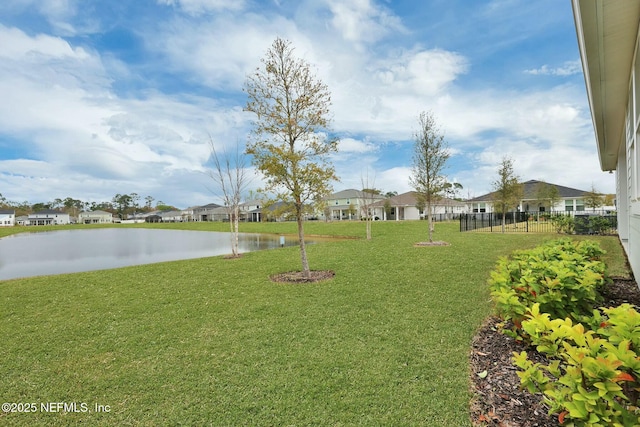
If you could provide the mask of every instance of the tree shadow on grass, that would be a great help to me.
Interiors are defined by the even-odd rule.
[[[310,278],[304,277],[304,273],[301,271],[295,271],[275,274],[270,276],[271,281],[278,283],[314,283],[323,281],[331,279],[335,276],[335,272],[331,270],[312,270]]]

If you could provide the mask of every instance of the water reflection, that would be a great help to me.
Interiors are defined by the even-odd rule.
[[[96,270],[167,261],[231,254],[231,233],[171,230],[105,228],[92,230],[66,230],[46,232],[14,234],[0,239],[0,280],[15,278]],[[280,246],[280,237],[275,235],[239,233],[239,251],[244,252],[275,248]],[[297,238],[286,238],[284,244],[288,246],[297,244]]]

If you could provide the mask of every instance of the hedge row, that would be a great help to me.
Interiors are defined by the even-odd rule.
[[[626,304],[610,308],[595,308],[602,300],[600,291],[609,280],[606,273],[606,267],[599,257],[604,254],[597,243],[590,241],[576,242],[561,238],[531,250],[515,252],[510,258],[501,258],[491,276],[489,284],[498,315],[504,320],[504,332],[536,347],[537,351],[545,355],[547,363],[535,363],[528,359],[526,352],[514,353],[513,361],[518,368],[521,385],[533,393],[541,392],[552,414],[557,414],[560,424],[571,426],[640,426],[640,380],[640,315],[633,306]]]

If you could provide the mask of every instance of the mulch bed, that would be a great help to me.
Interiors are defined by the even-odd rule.
[[[273,282],[282,283],[313,283],[317,282],[331,279],[335,276],[335,272],[331,270],[312,270],[310,279],[305,277],[302,271],[298,271],[288,272],[271,275],[270,278]]]
[[[542,395],[534,395],[519,389],[520,381],[516,373],[516,367],[511,363],[512,352],[527,351],[531,360],[542,362],[544,357],[531,348],[527,347],[513,339],[498,332],[496,326],[500,322],[496,317],[489,317],[474,338],[470,357],[471,373],[471,390],[473,394],[470,410],[473,426],[520,427],[555,427],[560,426],[556,415],[548,415],[548,408],[542,404]],[[603,292],[605,301],[602,305],[608,307],[629,303],[640,307],[640,292],[636,281],[614,277],[613,283],[607,286]],[[486,377],[482,378],[477,374],[487,372]]]

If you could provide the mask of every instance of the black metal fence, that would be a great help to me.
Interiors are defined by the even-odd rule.
[[[469,213],[460,215],[460,231],[495,232],[522,232],[578,234],[586,235],[591,234],[608,235],[617,233],[617,216],[615,212],[605,211],[573,211],[569,212],[510,212],[505,214],[503,228],[503,213]]]

